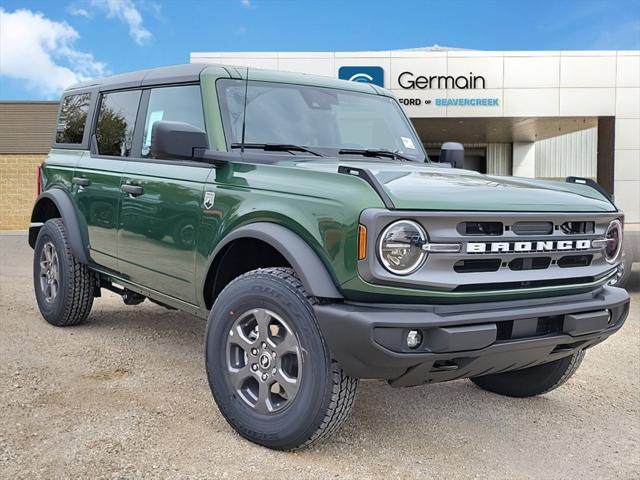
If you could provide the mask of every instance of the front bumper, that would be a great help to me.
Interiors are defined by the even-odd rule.
[[[348,375],[355,377],[385,379],[393,386],[409,386],[472,377],[524,368],[556,360],[599,343],[623,326],[629,310],[629,296],[625,290],[607,286],[586,294],[540,299],[457,305],[421,305],[340,303],[315,305],[314,309],[322,332],[334,356]],[[405,346],[404,341],[409,330],[419,330],[423,336],[422,344],[414,351]]]

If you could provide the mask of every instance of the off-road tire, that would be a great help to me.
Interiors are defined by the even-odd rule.
[[[471,378],[471,381],[484,390],[511,397],[530,397],[540,395],[552,391],[566,382],[575,372],[581,364],[585,354],[584,349],[573,354],[555,361],[520,370]]]
[[[64,223],[60,218],[54,218],[46,221],[39,231],[34,250],[34,262],[33,266],[35,294],[40,312],[47,322],[59,327],[76,325],[84,321],[90,313],[93,303],[95,288],[95,276],[86,265],[82,264],[73,256]],[[46,244],[52,244],[57,255],[59,278],[57,293],[52,301],[47,301],[40,284],[41,268],[41,254]]]
[[[307,447],[324,439],[339,428],[348,417],[352,409],[358,380],[347,376],[332,358],[316,320],[312,306],[316,300],[306,293],[300,280],[291,268],[268,268],[251,271],[236,278],[220,293],[209,315],[205,338],[206,369],[210,386],[215,400],[222,414],[231,426],[242,436],[255,443],[277,450],[292,450]],[[236,318],[245,312],[257,308],[267,309],[279,315],[288,322],[300,345],[302,354],[302,376],[297,394],[281,412],[266,414],[259,413],[241,399],[232,386],[228,371],[226,342]]]

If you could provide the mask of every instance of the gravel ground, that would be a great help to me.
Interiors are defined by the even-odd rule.
[[[633,303],[630,317],[621,332],[589,351],[578,373],[560,389],[539,398],[524,400],[507,398],[482,391],[466,380],[399,390],[380,382],[361,382],[353,414],[345,428],[318,447],[295,453],[274,452],[254,445],[237,436],[219,414],[208,388],[203,361],[204,322],[187,314],[169,311],[149,303],[127,308],[116,295],[108,294],[95,302],[88,324],[64,330],[48,326],[38,313],[32,289],[31,270],[32,253],[24,236],[1,236],[0,247],[0,478],[276,478],[535,478],[637,478],[640,474],[640,271],[635,270],[632,277]]]

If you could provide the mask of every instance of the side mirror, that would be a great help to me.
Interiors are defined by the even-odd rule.
[[[455,142],[447,142],[442,145],[439,158],[439,163],[446,163],[450,164],[454,168],[464,168],[464,148],[462,144]]]
[[[153,124],[151,136],[150,153],[150,157],[158,159],[179,159],[188,160],[194,158],[195,149],[203,150],[208,148],[208,141],[206,133],[198,128],[185,122],[165,121],[158,121]]]

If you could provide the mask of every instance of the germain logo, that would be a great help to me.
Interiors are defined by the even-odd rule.
[[[343,66],[339,68],[338,77],[340,79],[364,83],[369,83],[384,87],[384,71],[382,67],[376,66]]]
[[[536,252],[553,251],[576,250],[583,250],[591,248],[591,240],[585,239],[581,240],[540,241],[533,242],[529,241],[505,242],[473,242],[467,243],[466,249],[466,253],[515,253]]]

